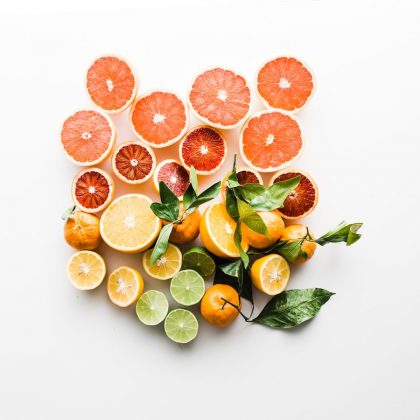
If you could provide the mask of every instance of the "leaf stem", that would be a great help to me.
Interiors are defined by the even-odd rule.
[[[246,322],[251,322],[249,321],[251,316],[249,317],[248,317],[242,313],[238,305],[236,305],[222,297],[219,298],[224,301],[224,303],[222,307],[222,309],[224,308],[226,304],[229,304],[236,309]],[[251,314],[252,316],[252,313]]]

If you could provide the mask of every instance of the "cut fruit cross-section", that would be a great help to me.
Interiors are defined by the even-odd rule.
[[[157,325],[162,322],[165,318],[168,312],[169,306],[168,301],[166,297],[162,292],[155,290],[149,290],[141,295],[136,305],[136,313],[140,321],[146,325],[152,326]]]
[[[189,121],[187,109],[183,102],[174,94],[170,92],[163,92],[159,91],[144,95],[137,99],[132,106],[130,113],[130,119],[132,127],[135,133],[139,138],[153,147],[158,148],[166,147],[180,140],[188,128]]]
[[[243,160],[251,167],[261,172],[274,172],[289,164],[298,157],[302,149],[303,143],[301,132],[298,122],[294,117],[284,114],[278,111],[261,111],[256,114],[245,123],[240,134],[240,150]]]
[[[180,304],[186,306],[190,306],[199,302],[203,296],[205,291],[205,282],[201,275],[197,272],[190,269],[179,271],[172,279],[170,286],[170,292],[175,301]]]
[[[174,159],[166,159],[159,163],[154,172],[153,176],[154,186],[159,193],[159,184],[162,180],[174,194],[181,200],[182,200],[184,192],[185,192],[190,184],[189,174],[187,170],[182,166],[180,162]]]
[[[194,166],[198,175],[207,175],[215,173],[223,164],[227,153],[227,149],[226,142],[221,134],[216,130],[210,127],[201,126],[193,129],[185,136],[180,145],[180,157],[184,166],[190,168],[188,167]]]
[[[258,184],[263,185],[263,181],[261,175],[255,170],[246,166],[237,166],[236,170],[238,181],[240,185],[251,184]],[[221,193],[224,200],[226,196],[226,185],[228,177],[232,174],[230,170],[222,181],[221,189]]]
[[[189,104],[195,116],[202,121],[214,127],[225,129],[233,128],[241,124],[247,117],[250,107],[250,90],[245,79],[232,71],[220,68],[215,68],[206,71],[199,75],[194,81],[188,96]]]
[[[167,280],[171,278],[178,273],[181,268],[182,262],[182,254],[179,248],[174,245],[169,243],[167,249],[163,255],[158,259],[154,265],[151,265],[150,260],[153,250],[153,248],[145,252],[142,259],[143,267],[147,274],[153,278],[161,280]]]
[[[110,275],[108,280],[107,287],[108,296],[113,303],[121,307],[126,307],[138,300],[144,289],[144,282],[140,273],[136,270],[126,266],[122,266],[113,271]]]
[[[115,142],[116,134],[114,125],[112,121],[107,115],[95,110],[81,110],[68,117],[64,122],[61,131],[61,144],[65,153],[69,160],[78,165],[83,166],[91,166],[99,163],[106,159],[109,155]]]
[[[112,168],[117,177],[124,182],[131,184],[139,184],[145,182],[152,176],[156,163],[156,158],[152,149],[145,144],[135,140],[120,144],[115,150],[112,157]]]
[[[110,175],[106,172],[97,168],[90,168],[80,171],[75,177],[72,184],[72,195],[74,203],[79,209],[89,213],[94,213],[104,210],[112,200],[114,192],[114,183]]]
[[[175,342],[182,344],[186,344],[196,338],[198,331],[198,322],[196,318],[193,313],[187,310],[183,309],[173,309],[168,315],[165,320],[164,327],[165,332],[168,337]]]
[[[77,252],[70,257],[67,266],[67,274],[69,279],[73,286],[80,290],[90,290],[99,286],[102,282],[106,273],[106,266],[102,257],[95,252],[85,250]]]

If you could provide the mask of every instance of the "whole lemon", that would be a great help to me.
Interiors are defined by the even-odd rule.
[[[67,243],[72,247],[78,250],[94,250],[100,245],[101,241],[100,229],[99,225],[100,219],[95,215],[79,211],[73,211],[68,217],[64,225],[64,236]]]

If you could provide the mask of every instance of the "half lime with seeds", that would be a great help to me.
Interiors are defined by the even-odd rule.
[[[191,341],[197,336],[198,330],[198,322],[196,318],[193,313],[187,310],[183,309],[173,309],[168,315],[165,320],[164,327],[165,332],[168,337],[175,342],[183,344],[187,343]]]
[[[172,278],[170,286],[170,292],[172,296],[176,302],[182,305],[189,306],[193,305],[199,302],[203,296],[205,292],[205,283],[203,277],[195,271],[189,269],[187,270],[183,270],[179,272]]]
[[[191,269],[197,271],[201,276],[205,277],[209,276],[215,272],[216,266],[214,261],[210,254],[206,250],[204,247],[197,246],[190,249],[184,253],[182,260],[182,269]]]
[[[162,322],[165,318],[168,312],[169,306],[168,301],[166,297],[162,292],[155,290],[151,290],[142,294],[138,301],[136,305],[136,313],[138,317],[141,322],[147,325],[156,325]]]

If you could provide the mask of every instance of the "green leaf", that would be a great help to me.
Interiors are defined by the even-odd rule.
[[[348,247],[353,244],[359,240],[362,235],[356,232],[362,227],[363,223],[357,223],[347,224],[343,220],[338,226],[319,238],[314,241],[323,247],[326,243],[346,242]]]
[[[74,219],[75,217],[73,213],[76,208],[76,206],[73,206],[65,210],[61,216],[62,221],[63,220],[66,220],[70,218],[72,218]]]
[[[161,203],[166,205],[167,210],[172,216],[173,220],[178,218],[179,212],[179,200],[175,195],[163,181],[159,181],[159,190],[161,201]]]
[[[289,262],[294,263],[300,255],[305,259],[307,258],[307,253],[302,250],[302,246],[304,239],[298,239],[300,240],[287,241],[281,245],[279,244],[274,250],[285,258]]]
[[[320,288],[310,288],[312,289],[291,290],[285,291],[273,297],[267,304],[261,312],[252,322],[268,326],[274,328],[292,328],[314,317],[334,293],[328,291]]]
[[[166,252],[168,246],[169,238],[170,235],[172,231],[173,225],[172,223],[166,225],[162,228],[158,238],[155,244],[150,260],[152,267],[158,259]]]
[[[268,233],[267,227],[261,217],[250,205],[243,201],[237,198],[237,203],[239,215],[240,220],[247,226],[252,230],[256,232],[264,235]]]
[[[221,182],[219,181],[212,185],[200,194],[198,195],[196,199],[192,202],[191,207],[197,207],[215,198],[219,195],[221,187]]]
[[[230,175],[227,180],[227,187],[230,188],[234,188],[240,185],[238,179],[236,171],[236,162],[237,156],[235,153],[234,158],[233,165],[231,174]]]
[[[233,190],[227,187],[226,192],[226,209],[228,213],[235,221],[239,221],[239,214],[237,204],[237,200]]]
[[[191,166],[190,168],[190,172],[189,179],[190,177],[190,182],[193,188],[196,195],[198,195],[198,182],[196,170],[194,166]]]
[[[190,184],[185,192],[184,191],[183,197],[183,201],[184,209],[185,211],[189,209],[196,198],[197,198],[196,193],[192,184],[191,182]]]
[[[177,220],[178,218],[179,206],[179,202],[178,205],[177,213],[175,213],[174,208],[172,205],[171,205],[160,203],[152,203],[150,207],[154,214],[161,219],[169,222],[173,222]]]
[[[237,248],[240,255],[240,257],[243,263],[245,268],[248,268],[249,262],[249,258],[242,248],[241,243],[242,240],[241,223],[242,222],[238,221],[234,234],[234,242]]]

